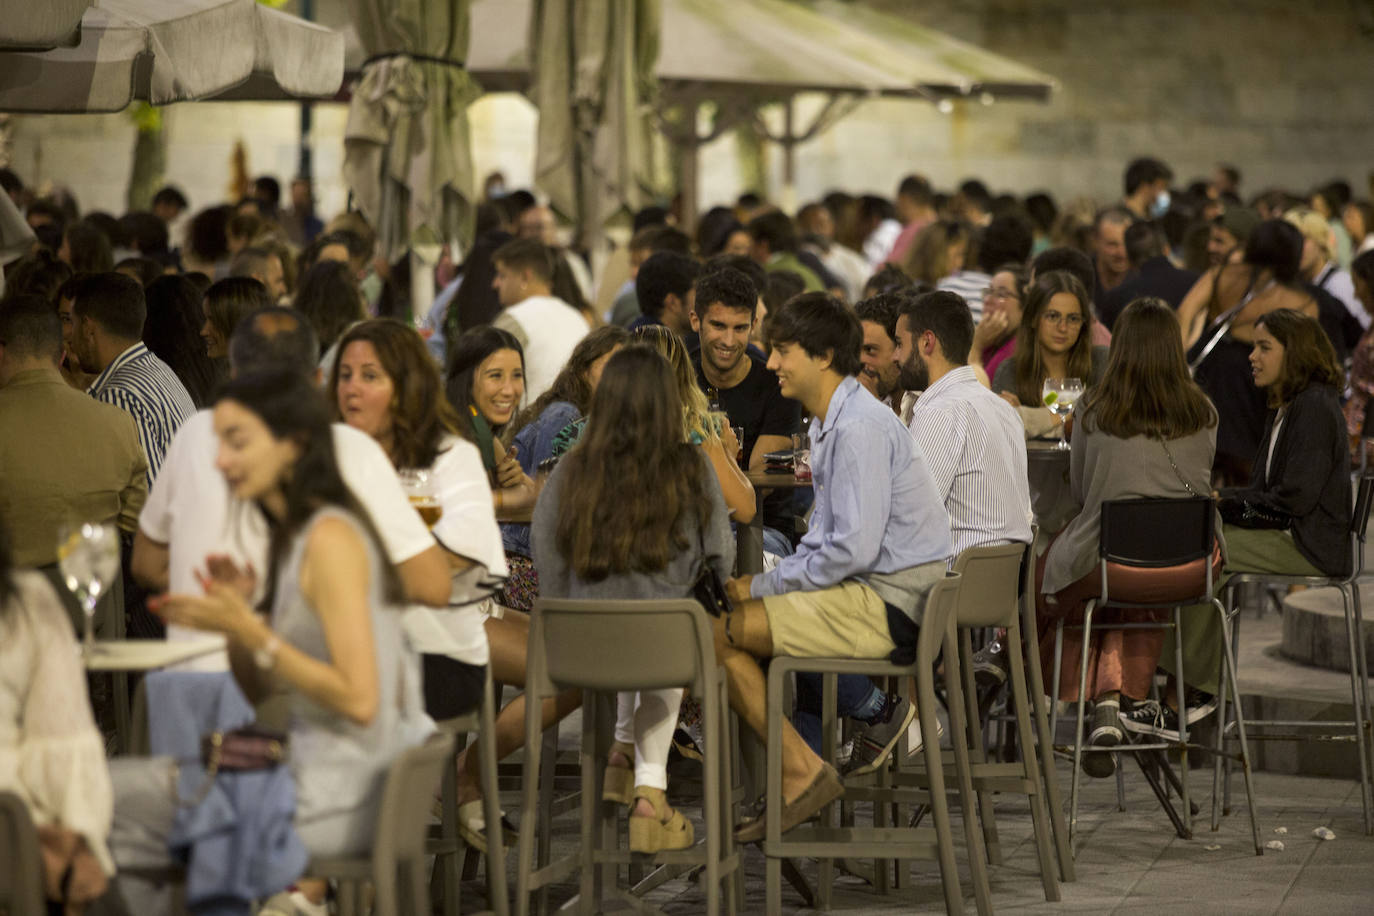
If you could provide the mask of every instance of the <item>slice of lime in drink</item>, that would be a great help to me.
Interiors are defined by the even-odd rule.
[[[1054,391],[1050,391],[1045,393],[1043,398],[1045,406],[1051,407],[1058,401],[1058,393]]]

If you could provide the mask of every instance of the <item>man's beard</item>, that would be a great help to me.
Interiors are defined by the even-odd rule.
[[[899,381],[902,388],[907,391],[917,392],[924,391],[929,385],[929,370],[918,353],[913,353],[908,359],[899,366]]]

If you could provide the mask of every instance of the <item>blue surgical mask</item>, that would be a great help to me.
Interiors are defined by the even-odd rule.
[[[1150,213],[1153,218],[1159,218],[1168,212],[1171,202],[1171,196],[1168,190],[1161,190],[1151,205]]]

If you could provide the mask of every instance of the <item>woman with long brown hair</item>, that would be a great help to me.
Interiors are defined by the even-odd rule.
[[[967,227],[958,220],[937,220],[923,229],[916,235],[900,266],[910,278],[935,286],[942,279],[961,270],[971,260],[968,256],[970,237]]]
[[[544,596],[583,599],[683,598],[690,596],[699,570],[706,563],[724,580],[733,565],[733,544],[726,507],[706,457],[683,434],[683,409],[668,361],[648,346],[636,345],[621,350],[609,359],[595,394],[584,434],[551,475],[536,506],[532,527],[534,552]],[[637,853],[686,848],[694,842],[691,823],[666,803],[666,762],[683,689],[677,688],[622,695],[603,797],[631,805],[629,847]]]
[[[1099,594],[1101,582],[1098,553],[1101,504],[1107,500],[1148,497],[1182,498],[1208,493],[1217,422],[1214,408],[1188,373],[1174,312],[1161,300],[1149,298],[1132,302],[1120,316],[1102,381],[1079,401],[1070,462],[1070,487],[1080,511],[1054,540],[1037,568],[1037,600],[1042,666],[1051,671],[1057,620],[1081,621],[1086,600]],[[1113,747],[1124,738],[1120,717],[1122,698],[1145,699],[1163,644],[1163,630],[1103,630],[1095,632],[1089,650],[1088,693],[1095,705],[1087,742],[1098,747]],[[1061,678],[1052,688],[1058,700],[1076,701],[1082,631],[1064,630]],[[1108,776],[1115,770],[1112,754],[1086,754],[1082,768],[1091,776]],[[1105,610],[1099,619],[1104,625],[1123,619],[1164,620],[1167,612]]]

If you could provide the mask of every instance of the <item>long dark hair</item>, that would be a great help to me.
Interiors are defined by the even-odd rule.
[[[613,574],[664,570],[675,554],[692,546],[678,530],[682,518],[693,518],[702,527],[709,522],[711,510],[703,464],[698,449],[682,440],[682,407],[673,371],[665,359],[649,346],[634,344],[619,351],[609,359],[593,399],[587,426],[576,447],[562,460],[562,493],[555,536],[557,548],[579,578],[597,582]]]
[[[1082,379],[1086,388],[1091,386],[1092,354],[1091,334],[1093,319],[1088,292],[1078,278],[1068,271],[1056,270],[1039,275],[1025,290],[1021,324],[1018,330],[1015,354],[1015,393],[1023,405],[1040,405],[1043,384],[1048,372],[1039,346],[1038,327],[1043,314],[1054,296],[1060,293],[1067,293],[1077,298],[1083,319],[1078,337],[1066,358],[1067,377]]]
[[[500,297],[492,285],[496,274],[493,253],[512,238],[511,234],[501,230],[494,230],[478,237],[462,266],[462,282],[450,305],[445,325],[447,340],[454,342],[462,333],[490,323],[501,311]]]
[[[265,285],[254,277],[233,277],[219,280],[210,285],[204,295],[204,310],[205,318],[227,344],[238,325],[245,317],[261,309],[272,307],[275,303]]]
[[[293,304],[311,323],[319,339],[322,355],[335,342],[349,325],[364,318],[362,297],[349,265],[334,261],[323,261],[315,264],[303,276]]]
[[[473,398],[473,382],[479,367],[488,357],[502,349],[511,349],[520,355],[522,370],[524,366],[523,350],[519,342],[511,333],[493,326],[486,325],[464,333],[453,343],[446,375],[446,391],[449,400],[456,412],[460,432],[470,441],[474,441],[471,419],[475,408]]]
[[[1217,425],[1217,413],[1209,400],[1189,374],[1182,346],[1178,320],[1172,308],[1158,298],[1141,298],[1130,303],[1119,318],[1102,381],[1085,395],[1079,411],[1086,429],[1096,428],[1114,437],[1123,438],[1144,435],[1167,440],[1178,439]]]
[[[1263,326],[1285,349],[1279,378],[1268,390],[1268,406],[1276,408],[1288,403],[1298,394],[1310,386],[1318,384],[1330,386],[1339,390],[1343,387],[1345,380],[1331,342],[1318,321],[1293,309],[1282,308],[1269,311],[1255,321],[1256,328]]]
[[[208,355],[200,336],[200,331],[205,322],[201,304],[202,296],[194,282],[182,276],[167,275],[155,279],[145,290],[146,316],[142,337],[147,348],[168,365],[185,386],[197,408],[204,407],[210,400],[214,390],[221,380],[221,371]]]
[[[511,430],[517,432],[536,420],[550,405],[560,401],[571,403],[581,415],[586,415],[590,408],[592,389],[586,376],[594,363],[617,347],[625,345],[630,339],[629,333],[619,326],[609,325],[593,330],[577,344],[567,362],[550,387],[510,423]]]
[[[437,367],[420,335],[412,328],[396,319],[386,318],[366,321],[353,326],[339,340],[339,358],[335,360],[328,387],[332,407],[336,420],[342,419],[338,409],[338,390],[340,370],[344,352],[352,342],[369,342],[393,385],[393,398],[389,408],[392,426],[392,444],[389,456],[397,469],[429,468],[437,457],[444,435],[458,432],[459,427],[454,410],[445,396]]]
[[[295,537],[317,510],[330,506],[339,507],[357,518],[381,560],[383,593],[388,603],[399,605],[404,601],[401,583],[370,517],[343,480],[337,467],[329,408],[323,394],[305,376],[297,372],[250,373],[232,379],[221,389],[216,402],[234,401],[260,418],[275,438],[292,440],[301,451],[282,487],[287,512],[281,520],[267,514],[271,531],[267,592],[259,609],[269,612],[275,602],[278,574]]]

